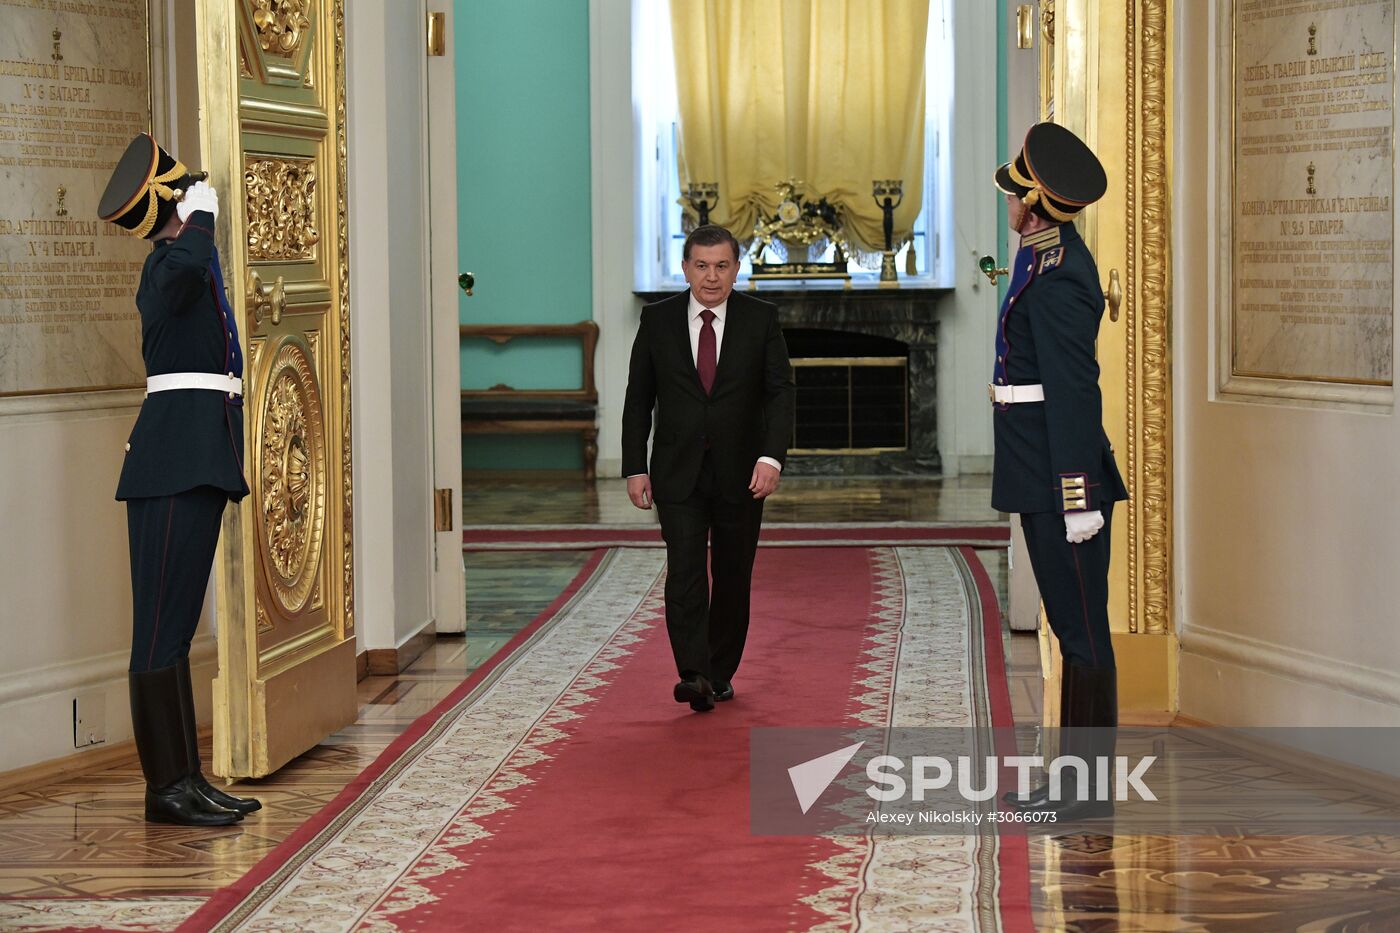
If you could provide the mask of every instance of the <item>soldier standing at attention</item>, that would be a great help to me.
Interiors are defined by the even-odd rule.
[[[147,375],[147,395],[129,440],[115,498],[127,504],[134,618],[129,678],[133,731],[146,782],[145,818],[152,822],[205,826],[230,825],[261,806],[257,800],[232,796],[212,786],[202,773],[188,655],[201,610],[226,504],[249,494],[243,474],[242,360],[235,317],[226,298],[213,234],[219,206],[215,190],[166,152],[147,134],[132,141],[118,164],[99,205],[99,217],[155,244],[144,266],[135,301],[142,321],[142,352]]]
[[[1104,429],[1095,350],[1104,299],[1095,262],[1072,222],[1078,212],[1104,195],[1108,184],[1101,162],[1076,135],[1055,123],[1032,126],[1017,157],[996,171],[996,184],[1006,197],[1012,227],[1021,237],[999,319],[993,382],[989,387],[993,409],[995,447],[992,504],[999,511],[1020,513],[1030,563],[1063,658],[1060,701],[1061,755],[1076,755],[1091,763],[1087,788],[1078,786],[1069,770],[1057,798],[1051,799],[1048,786],[1006,800],[1023,809],[1055,811],[1057,821],[1109,816],[1114,811],[1111,798],[1099,802],[1093,758],[1113,754],[1113,730],[1117,723],[1116,669],[1108,619],[1108,579],[1113,503],[1128,498]]]

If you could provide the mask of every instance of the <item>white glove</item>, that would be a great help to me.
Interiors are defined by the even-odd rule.
[[[219,207],[217,194],[216,190],[204,181],[198,181],[185,190],[184,194],[176,209],[178,216],[182,223],[187,221],[193,213],[201,211],[209,212],[217,219]]]
[[[1071,512],[1064,515],[1067,533],[1066,538],[1069,543],[1075,544],[1087,541],[1095,535],[1104,525],[1104,521],[1101,510],[1080,512]]]

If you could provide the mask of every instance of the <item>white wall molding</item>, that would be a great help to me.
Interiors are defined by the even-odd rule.
[[[454,3],[449,0],[429,0],[429,11],[443,14],[448,52],[444,57],[427,58],[426,74],[429,200],[433,221],[427,228],[430,241],[429,279],[432,304],[432,380],[434,489],[450,489],[456,514],[449,530],[435,533],[434,612],[438,632],[463,632],[466,624],[464,571],[461,553],[462,456],[460,422],[460,289],[458,285],[458,227],[457,143]]]
[[[393,647],[395,642],[392,445],[393,438],[389,253],[389,232],[382,222],[356,224],[355,217],[382,218],[388,215],[389,142],[383,130],[388,108],[386,88],[385,0],[359,0],[346,10],[347,59],[354,63],[347,73],[347,192],[351,215],[349,312],[352,340],[352,420],[356,650]]]
[[[45,416],[43,420],[50,421],[61,420],[46,416],[59,415],[78,415],[94,412],[106,415],[114,412],[137,411],[145,398],[144,388],[130,388],[90,392],[81,392],[0,398],[0,415],[17,424],[26,416]]]
[[[27,701],[57,694],[84,690],[110,681],[127,678],[131,650],[122,650],[21,671],[0,677],[0,707],[19,701]],[[216,647],[212,634],[206,633],[196,638],[191,647],[190,662],[192,668],[217,663]]]
[[[1179,642],[1183,656],[1194,655],[1209,661],[1225,662],[1233,666],[1316,686],[1394,707],[1400,721],[1400,674],[1306,652],[1243,635],[1193,625],[1180,628]],[[1195,715],[1186,702],[1186,690],[1183,686],[1183,713]]]
[[[630,0],[594,0],[589,5],[590,45],[590,145],[592,248],[593,257],[592,314],[601,331],[594,364],[599,397],[598,421],[599,435],[598,476],[603,479],[619,476],[621,460],[621,414],[626,388],[631,347],[639,318],[640,301],[633,293],[637,222],[632,192],[637,182],[632,85],[632,8]]]

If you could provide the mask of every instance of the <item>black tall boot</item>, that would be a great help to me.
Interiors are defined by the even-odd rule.
[[[129,674],[129,682],[134,736],[147,786],[145,796],[145,819],[151,822],[198,826],[224,826],[239,822],[243,815],[212,803],[193,785],[189,773],[177,672],[175,666],[153,671]]]
[[[238,797],[227,793],[213,786],[202,773],[191,674],[188,658],[178,661],[175,667],[180,698],[181,720],[187,772],[194,787],[205,797],[217,806],[245,814],[261,809],[261,804],[257,799]]]
[[[1042,805],[1049,796],[1049,785],[1048,780],[1030,790],[1023,796],[1015,790],[1009,791],[1002,795],[1002,800],[1012,806],[1023,808],[1029,806]],[[1068,691],[1069,687],[1068,664],[1062,660],[1060,684],[1059,710],[1062,719],[1068,707]],[[1055,737],[1058,733],[1058,729],[1048,730],[1048,737]]]
[[[1064,665],[1059,755],[1079,757],[1089,765],[1089,774],[1082,787],[1075,770],[1067,769],[1061,773],[1060,794],[1051,800],[1048,784],[1042,796],[1016,805],[1022,810],[1056,813],[1056,823],[1113,816],[1113,763],[1116,745],[1117,707],[1116,670],[1083,667],[1066,661]],[[1109,760],[1108,785],[1104,788],[1098,778],[1097,761],[1102,758]],[[1098,800],[1102,788],[1104,800]]]

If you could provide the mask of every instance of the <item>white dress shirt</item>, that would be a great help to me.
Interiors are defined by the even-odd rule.
[[[705,309],[692,292],[689,297],[688,317],[690,345],[692,361],[698,368],[698,352],[700,335],[704,324],[702,313]],[[716,366],[718,363],[722,347],[727,307],[727,300],[708,310],[714,311],[715,318],[712,324],[716,340]],[[783,465],[771,457],[760,457],[757,462],[766,463],[781,473]]]

